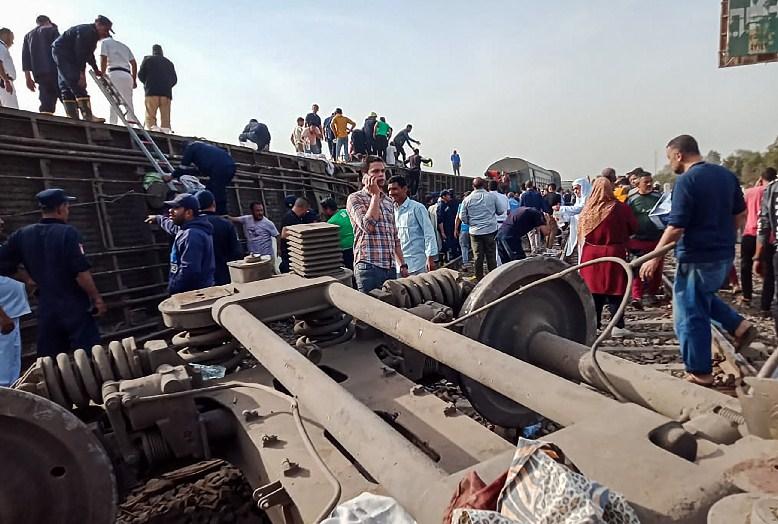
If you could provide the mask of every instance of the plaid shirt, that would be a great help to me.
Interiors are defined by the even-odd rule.
[[[383,193],[380,205],[380,217],[378,221],[365,217],[370,204],[371,195],[364,189],[349,195],[346,206],[354,231],[354,263],[366,262],[385,269],[393,269],[396,249],[399,249],[400,243],[395,222],[393,201]]]

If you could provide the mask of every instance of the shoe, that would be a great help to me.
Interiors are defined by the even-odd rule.
[[[639,300],[633,299],[630,304],[631,307],[636,310],[641,311],[644,309],[642,302]]]
[[[90,98],[88,97],[83,97],[76,100],[76,101],[85,121],[96,123],[104,123],[106,119],[102,118],[96,117],[92,114]]]
[[[619,338],[630,337],[634,335],[635,334],[631,331],[625,328],[614,327],[611,332],[611,336],[614,338]]]
[[[64,100],[63,103],[66,114],[69,118],[76,120],[80,120],[80,117],[77,102],[74,100]]]

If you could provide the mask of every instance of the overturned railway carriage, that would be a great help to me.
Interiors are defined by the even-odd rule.
[[[70,223],[80,230],[97,285],[109,306],[109,312],[100,319],[102,335],[107,339],[128,336],[149,337],[162,330],[156,305],[167,295],[169,237],[143,223],[146,214],[156,212],[160,199],[146,194],[143,184],[144,174],[153,170],[141,151],[135,147],[127,130],[123,127],[89,123],[9,109],[0,109],[0,217],[4,220],[6,235],[39,219],[34,195],[45,188],[61,187],[79,199],[71,208]],[[231,214],[248,213],[250,201],[264,202],[267,216],[278,224],[286,210],[283,199],[288,195],[304,196],[314,203],[331,196],[343,204],[347,195],[359,186],[359,175],[349,166],[329,168],[325,161],[273,152],[258,153],[248,148],[219,144],[229,151],[237,164],[237,173],[228,191],[228,207]],[[459,192],[470,186],[470,179],[426,172],[422,178],[423,189],[433,191],[454,187]],[[153,134],[158,146],[177,164],[187,138],[173,135]],[[23,320],[22,333],[26,354],[33,349],[36,322],[34,315]]]
[[[518,192],[521,190],[521,186],[527,182],[532,181],[538,189],[553,183],[559,188],[562,186],[561,176],[557,171],[549,170],[520,158],[507,157],[490,165],[487,171],[493,171],[509,177],[510,181],[509,191]]]

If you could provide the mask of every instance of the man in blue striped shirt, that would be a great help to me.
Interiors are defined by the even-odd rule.
[[[435,258],[438,254],[437,239],[428,211],[425,206],[409,197],[409,189],[405,178],[401,176],[392,176],[388,182],[388,192],[394,203],[395,222],[405,263],[408,267],[408,271],[411,275],[435,270]]]

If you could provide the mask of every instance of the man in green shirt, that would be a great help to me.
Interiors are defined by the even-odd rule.
[[[637,257],[641,256],[655,249],[658,242],[664,232],[656,226],[649,216],[658,201],[661,195],[653,190],[653,182],[651,173],[641,171],[638,175],[636,191],[629,196],[626,202],[631,209],[638,223],[638,232],[631,237],[628,246],[630,252]],[[638,309],[642,309],[642,304],[644,285],[636,271],[632,286],[632,306]],[[655,297],[661,284],[662,271],[661,267],[647,283],[649,297]]]
[[[349,269],[353,270],[353,254],[354,236],[353,227],[349,215],[345,209],[338,209],[337,202],[332,197],[321,202],[321,217],[328,222],[326,223],[338,225],[339,230],[340,247],[342,251],[344,266]]]
[[[386,152],[392,132],[391,126],[385,121],[385,117],[382,116],[375,124],[373,133],[376,152],[385,162],[386,159]]]

